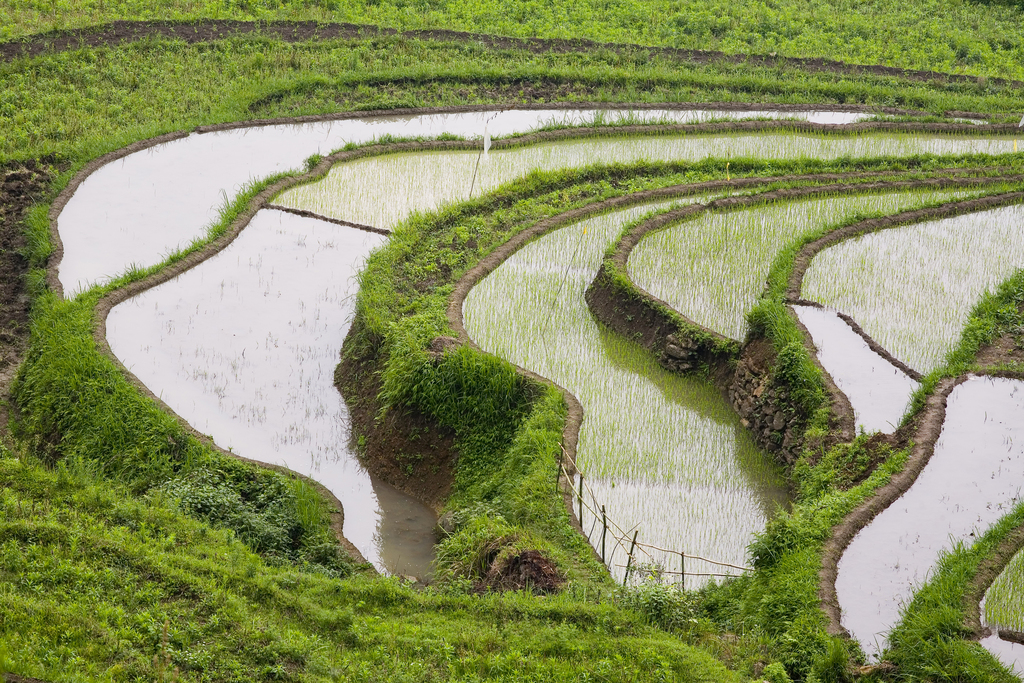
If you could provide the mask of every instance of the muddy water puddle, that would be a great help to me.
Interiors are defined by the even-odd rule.
[[[253,460],[283,466],[322,482],[343,503],[345,535],[367,559],[385,571],[429,577],[431,552],[417,539],[432,539],[433,512],[408,497],[369,477],[351,448],[347,409],[332,379],[354,308],[355,276],[370,251],[386,240],[381,236],[272,210],[262,210],[227,249],[176,278],[116,306],[108,316],[107,337],[114,353],[137,377],[198,431],[210,435],[218,445]]]
[[[816,347],[819,361],[851,403],[855,414],[856,429],[870,432],[893,433],[908,408],[911,396],[920,385],[900,369],[871,349],[862,337],[833,311],[807,306],[792,306],[800,321],[810,333]]]
[[[932,457],[911,488],[878,516],[853,539],[840,561],[836,589],[843,612],[842,622],[870,656],[876,657],[886,646],[886,635],[900,618],[900,609],[926,581],[943,551],[957,541],[969,542],[1019,503],[1024,482],[1024,383],[1000,378],[972,377],[954,389],[948,400],[946,419]]]
[[[585,412],[578,445],[579,464],[591,491],[618,527],[614,535],[623,536],[639,529],[639,542],[741,565],[746,563],[746,546],[786,499],[783,482],[768,456],[759,450],[731,408],[712,384],[675,375],[662,369],[647,352],[596,324],[584,300],[584,291],[595,276],[604,250],[618,235],[623,225],[652,209],[649,205],[596,217],[561,229],[538,239],[518,251],[472,290],[463,307],[469,336],[484,349],[557,382],[578,397]],[[623,580],[628,549],[613,542],[611,532],[606,540],[609,567],[616,579]],[[679,554],[652,551],[638,554],[640,562],[679,572]],[[695,588],[707,580],[695,574],[723,571],[688,559],[687,587]],[[601,523],[585,508],[582,523],[596,549],[601,547]]]

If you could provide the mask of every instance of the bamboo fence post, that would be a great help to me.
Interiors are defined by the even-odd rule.
[[[583,483],[584,476],[582,471],[578,472],[579,480],[579,512],[578,519],[582,530],[583,524],[583,520],[582,516],[583,510],[583,495],[584,481]]]

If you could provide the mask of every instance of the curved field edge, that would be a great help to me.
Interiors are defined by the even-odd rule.
[[[682,104],[803,103],[888,115],[994,114],[1008,123],[1019,105],[1022,88],[970,83],[923,83],[882,75],[848,76],[838,80],[832,75],[746,64],[713,63],[690,66],[643,52],[541,53],[505,48],[489,50],[474,42],[416,41],[394,38],[312,41],[292,45],[263,35],[194,44],[158,39],[109,48],[80,49],[0,62],[0,121],[6,133],[0,144],[0,160],[48,157],[76,163],[157,135],[204,125],[301,115],[320,116],[346,110],[382,111],[433,106],[460,106],[494,103],[508,106],[553,102],[673,102]]]
[[[764,356],[766,341],[776,362],[764,372],[795,414],[806,410],[805,441],[790,473],[799,498],[791,513],[773,521],[751,548],[757,573],[724,589],[722,626],[737,630],[745,627],[772,630],[772,624],[800,624],[814,634],[818,652],[825,660],[791,659],[785,665],[796,676],[814,670],[831,656],[833,663],[845,660],[851,647],[841,626],[834,587],[836,564],[846,543],[871,517],[864,515],[909,486],[938,434],[944,397],[968,370],[1020,377],[1020,358],[973,362],[980,348],[990,349],[1000,337],[1020,333],[1020,274],[977,305],[965,329],[960,346],[948,355],[947,366],[931,374],[915,399],[915,408],[895,437],[852,437],[852,425],[845,425],[835,409],[842,396],[814,361],[813,344],[785,305],[799,300],[799,280],[811,256],[825,246],[870,231],[1024,201],[1024,194],[1004,191],[1021,179],[1008,168],[976,170],[996,186],[998,194],[973,200],[950,202],[886,217],[854,217],[839,225],[825,227],[787,246],[774,261],[764,297],[748,315],[752,329],[743,348],[695,324],[636,286],[624,271],[629,252],[646,233],[678,223],[698,207],[663,213],[627,226],[610,250],[586,298],[597,318],[649,348],[663,365],[677,371],[711,374],[727,390],[730,374],[751,355]],[[977,645],[949,643],[950,635],[976,639],[981,633],[977,618],[978,600],[999,571],[980,574],[988,582],[970,581],[973,571],[963,578],[963,565],[985,560],[994,545],[1020,524],[1007,518],[968,553],[962,546],[943,564],[936,582],[947,591],[938,601],[931,586],[920,594],[904,622],[913,621],[917,626],[903,628],[891,654],[901,676],[954,672],[958,675],[1006,676],[1002,667]],[[1003,545],[1004,564],[1021,545],[1019,530]],[[772,636],[791,642],[808,638],[808,631],[779,633],[776,625]],[[808,387],[819,400],[804,407],[795,398],[808,396]],[[939,619],[936,610],[949,609],[959,617]],[[721,204],[757,202],[752,198],[730,198]],[[924,425],[918,414],[926,407],[932,413]],[[949,578],[951,564],[961,568],[955,579]],[[813,187],[791,192],[797,196],[815,192]],[[830,642],[828,633],[842,635],[844,640]],[[906,183],[926,186],[936,179]],[[745,593],[743,582],[754,583]],[[887,670],[867,669],[879,675]],[[958,629],[945,628],[956,621]],[[781,352],[788,348],[794,359]],[[785,567],[777,576],[776,565]]]
[[[933,69],[938,62],[950,71],[968,61],[975,66],[970,71],[987,76],[1004,75],[1014,60],[1014,33],[1006,33],[1007,24],[1014,29],[1015,8],[988,8],[992,16],[981,35],[973,35],[966,18],[947,15],[969,11],[970,5],[950,3],[934,10],[941,15],[941,23],[922,24],[919,16],[899,5],[872,7],[863,15],[855,8],[844,7],[845,22],[829,25],[829,16],[796,18],[809,8],[786,7],[781,14],[745,7],[740,12],[706,3],[682,12],[674,6],[626,3],[614,9],[585,3],[578,8],[521,3],[503,13],[494,6],[453,6],[451,15],[437,7],[410,11],[406,6],[384,2],[357,7],[273,5],[227,7],[163,4],[159,15],[144,7],[91,8],[50,14],[34,8],[10,7],[8,21],[0,25],[0,34],[29,42],[30,47],[60,47],[72,41],[95,45],[112,40],[132,40],[142,36],[171,34],[186,40],[252,30],[253,23],[240,20],[260,19],[254,26],[285,40],[319,35],[396,34],[396,29],[365,25],[369,23],[420,29],[399,34],[405,37],[485,38],[492,45],[522,44],[552,48],[613,49],[620,46],[593,40],[612,40],[676,48],[654,47],[647,50],[678,53],[694,60],[748,60],[769,65],[796,63],[803,67],[839,71],[858,67],[817,57],[822,54],[836,55],[850,62],[895,64],[902,68],[860,66],[888,75],[909,74],[923,79],[946,76],[932,71],[915,71],[906,67]],[[132,22],[134,17],[158,18],[173,17],[179,21]],[[912,51],[903,46],[905,35],[919,36]],[[461,32],[466,30],[527,37],[520,39]],[[875,37],[878,30],[895,32],[882,41]],[[51,28],[49,35],[30,36],[32,31]],[[709,46],[728,48],[729,54],[705,49]],[[111,24],[78,28],[115,19]],[[337,24],[339,19],[363,24]],[[762,52],[745,56],[736,52]],[[284,16],[293,21],[274,21]],[[775,53],[796,55],[780,58]],[[223,16],[230,21],[215,21]]]
[[[5,617],[0,633],[0,672],[54,680],[170,680],[212,680],[239,683],[256,680],[312,681],[447,680],[577,680],[580,673],[600,670],[618,680],[730,681],[739,679],[709,656],[649,627],[634,613],[570,593],[541,601],[525,594],[474,596],[415,591],[397,580],[360,576],[344,580],[265,561],[228,534],[174,512],[158,498],[142,498],[87,471],[60,465],[50,471],[5,449],[0,460],[0,572],[5,588],[0,608]]]

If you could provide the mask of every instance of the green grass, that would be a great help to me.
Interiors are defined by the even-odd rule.
[[[807,232],[869,210],[885,214],[894,213],[937,201],[947,201],[965,196],[969,191],[942,190],[920,192],[837,196],[749,208],[738,212],[711,212],[645,237],[631,253],[627,266],[629,274],[638,286],[664,301],[693,321],[728,337],[743,341],[747,331],[746,314],[763,293],[765,279],[778,250]]]
[[[87,3],[64,0],[5,0],[0,6],[0,40],[54,28],[79,27],[113,19],[148,18],[194,20],[199,18],[296,19],[369,23],[400,28],[443,28],[509,35],[624,42],[703,49],[830,58],[865,64],[885,64],[912,68],[1021,78],[1024,59],[1019,27],[1024,17],[1016,0],[981,2],[957,0],[905,3],[888,0],[867,5],[850,1],[833,3],[811,0],[791,0],[769,4],[752,0],[732,4],[719,0],[702,0],[684,5],[668,0],[630,0],[614,3],[593,0],[577,3],[528,0],[500,3],[495,0],[455,0],[409,4],[401,0],[335,0],[314,4],[301,0],[232,2],[227,4],[210,0],[175,0],[157,3],[152,0],[95,0]]]
[[[79,50],[0,63],[0,162],[52,154],[76,164],[139,139],[198,125],[265,117],[333,112],[343,110],[527,101],[719,101],[847,103],[908,107],[940,113],[944,110],[1017,112],[1021,95],[1019,90],[905,82],[889,77],[837,77],[794,70],[723,64],[691,66],[638,53],[532,54],[515,50],[485,50],[478,45],[389,39],[340,41],[291,45],[252,36],[191,46],[175,41],[151,40],[120,47]]]
[[[156,497],[141,498],[80,468],[62,465],[53,470],[5,455],[0,461],[0,670],[57,681],[96,681],[171,680],[171,670],[179,669],[181,681],[574,681],[586,677],[622,681],[726,681],[739,679],[707,655],[647,626],[640,617],[609,602],[572,592],[541,601],[523,594],[484,597],[413,591],[395,579],[361,577],[344,580],[264,561],[226,533],[181,516]]]

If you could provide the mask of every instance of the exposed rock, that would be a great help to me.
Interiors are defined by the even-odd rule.
[[[435,531],[435,535],[442,539],[445,536],[453,534],[456,530],[456,522],[454,513],[451,511],[447,511],[441,515],[438,519]]]

